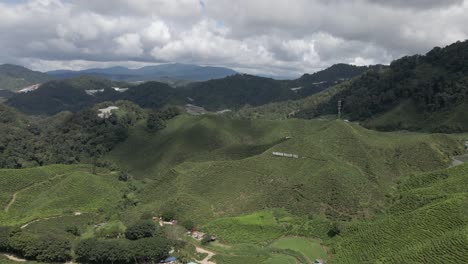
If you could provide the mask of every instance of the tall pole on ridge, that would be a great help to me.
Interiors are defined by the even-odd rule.
[[[338,103],[338,119],[341,119],[342,103],[342,100],[339,100]]]

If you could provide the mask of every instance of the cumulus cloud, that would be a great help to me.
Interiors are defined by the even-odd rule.
[[[405,1],[361,0],[203,0],[26,0],[22,1],[0,1],[0,58],[1,62],[18,63],[40,70],[63,68],[79,69],[88,67],[117,65],[134,66],[165,62],[178,62],[225,66],[249,73],[288,76],[297,76],[305,72],[312,72],[340,62],[358,64],[387,63],[403,55],[426,52],[434,46],[441,46],[468,38],[468,0],[450,0],[446,1],[426,0]]]

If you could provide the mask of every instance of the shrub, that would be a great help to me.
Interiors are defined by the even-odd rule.
[[[161,215],[163,216],[161,216],[164,221],[171,221],[175,219],[175,212],[174,212],[170,210],[166,211]]]
[[[331,226],[328,232],[327,233],[328,236],[331,237],[335,237],[335,236],[340,234],[341,232],[340,228],[336,222],[334,222]]]
[[[65,230],[66,232],[71,234],[75,236],[80,236],[81,234],[81,230],[76,226],[69,226],[65,228]]]
[[[213,241],[213,237],[211,235],[207,234],[205,234],[202,239],[201,242],[202,246],[203,245],[209,244],[208,243]]]
[[[125,233],[126,238],[131,240],[135,240],[147,237],[151,237],[155,236],[156,226],[153,221],[149,220],[141,220],[139,221],[133,225],[128,227]]]
[[[12,229],[9,227],[0,226],[0,251],[8,251],[9,249],[9,241],[10,237],[12,234]]]
[[[130,178],[130,176],[128,172],[121,172],[119,175],[118,179],[119,181],[123,181],[125,182],[129,180]]]

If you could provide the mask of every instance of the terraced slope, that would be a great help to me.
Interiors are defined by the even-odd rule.
[[[466,164],[444,170],[436,171],[411,177],[398,186],[398,190],[391,196],[393,201],[389,207],[387,215],[383,215],[372,221],[347,225],[343,230],[335,248],[335,255],[332,263],[429,263],[465,263],[468,257],[468,165]]]
[[[92,175],[87,167],[58,165],[49,166],[30,169],[13,170],[5,169],[0,171],[0,184],[1,188],[0,203],[3,207],[0,213],[0,224],[5,225],[22,224],[37,219],[60,215],[69,214],[76,212],[96,212],[98,209],[107,207],[118,203],[121,197],[121,190],[125,187],[124,183],[118,181],[116,175]]]
[[[233,216],[266,208],[281,207],[298,214],[324,214],[334,219],[365,218],[382,209],[384,194],[398,176],[442,168],[450,164],[449,154],[460,149],[460,143],[450,136],[409,133],[383,133],[367,130],[357,125],[340,121],[300,120],[274,121],[253,121],[230,119],[220,116],[210,116],[194,117],[182,116],[171,122],[167,129],[152,135],[145,132],[141,129],[135,130],[128,140],[111,152],[109,159],[125,167],[137,178],[149,178],[148,185],[141,194],[142,201],[150,208],[175,210],[181,216],[188,216],[195,221],[203,223],[212,218],[223,216]],[[295,159],[271,156],[274,151],[296,154],[301,158]],[[250,152],[245,149],[255,149]]]
[[[167,173],[175,166],[186,161],[199,161],[240,159],[261,153],[272,146],[282,141],[287,134],[275,129],[277,125],[273,123],[261,123],[244,120],[233,120],[216,116],[201,116],[197,117],[182,115],[169,122],[166,128],[156,133],[147,132],[144,123],[130,131],[130,136],[125,142],[119,145],[108,155],[108,159],[113,161],[121,167],[128,170],[138,178],[156,178]]]

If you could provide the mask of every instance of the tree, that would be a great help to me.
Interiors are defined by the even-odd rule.
[[[155,132],[165,128],[166,126],[165,122],[164,121],[159,115],[160,114],[156,113],[153,112],[149,114],[147,121],[147,127],[151,132]]]
[[[213,236],[209,235],[210,234],[205,234],[202,239],[201,242],[202,245],[205,245],[213,241]]]
[[[9,241],[10,237],[12,234],[12,229],[9,227],[0,226],[0,251],[7,251],[10,249],[9,245]]]
[[[171,210],[169,210],[165,211],[162,215],[163,216],[161,216],[164,221],[171,221],[175,219],[175,212]]]
[[[339,223],[333,222],[328,232],[327,233],[328,236],[331,237],[335,237],[335,236],[340,234],[341,232],[341,230],[338,224]]]
[[[101,145],[97,145],[91,150],[90,154],[92,158],[92,174],[96,174],[97,164],[98,164],[98,160],[105,152],[105,150],[103,146]]]
[[[41,235],[33,234],[22,231],[15,234],[10,238],[9,245],[12,251],[28,259],[33,259],[45,262],[65,262],[71,259],[71,243],[67,238],[52,234],[47,234]]]
[[[119,175],[118,179],[119,181],[123,181],[125,182],[129,180],[130,178],[130,176],[128,172],[121,172]]]
[[[125,233],[126,238],[131,240],[135,240],[147,237],[152,237],[155,235],[156,231],[156,227],[155,223],[151,220],[141,220],[128,227]]]
[[[154,261],[158,261],[167,257],[170,249],[170,246],[167,240],[163,237],[153,237],[149,238],[145,238],[132,242],[132,252],[134,256],[138,261],[142,263]]]
[[[65,229],[66,232],[71,234],[75,236],[80,236],[81,232],[79,228],[75,225],[71,226],[67,226]]]
[[[80,241],[75,250],[78,262],[83,263],[152,263],[157,262],[161,259],[167,257],[170,246],[165,237],[151,237],[149,238],[143,238],[135,241],[118,239],[112,240],[98,240],[94,238]]]

